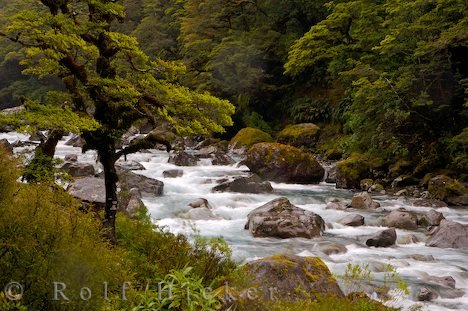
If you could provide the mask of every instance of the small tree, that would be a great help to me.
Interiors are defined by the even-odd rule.
[[[82,135],[86,142],[83,151],[96,150],[104,169],[106,196],[105,225],[109,230],[110,240],[115,241],[115,216],[117,208],[117,175],[114,163],[122,156],[161,142],[168,144],[155,135],[151,135],[119,151],[115,144],[127,130],[138,120],[145,119],[155,125],[162,122],[169,122],[180,135],[207,134],[211,132],[223,132],[223,127],[233,124],[230,117],[235,109],[228,101],[216,98],[206,93],[194,92],[178,83],[178,76],[184,73],[185,67],[179,62],[168,62],[158,59],[151,61],[139,47],[137,40],[130,36],[111,30],[111,24],[124,19],[123,6],[116,1],[106,0],[42,0],[36,2],[37,7],[29,7],[12,17],[11,22],[0,34],[22,45],[24,73],[40,77],[57,76],[61,78],[67,91],[50,93],[46,102],[42,104],[43,109],[55,109],[57,119],[63,119],[63,113],[71,114],[78,120],[93,120],[83,128]],[[27,109],[15,118],[32,125],[31,118],[24,118],[24,113],[32,110]],[[50,129],[56,118],[47,118],[46,122],[41,123],[41,127]],[[64,124],[56,128],[59,133],[48,137],[59,137]],[[44,114],[36,107],[37,116],[42,118]]]

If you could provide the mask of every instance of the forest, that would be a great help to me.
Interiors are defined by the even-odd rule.
[[[288,193],[281,184],[306,185],[327,181],[339,189],[424,200],[423,207],[458,207],[451,220],[461,220],[464,236],[448,247],[468,249],[465,213],[468,202],[468,8],[466,1],[458,0],[312,0],[0,0],[0,246],[0,288],[13,280],[21,280],[26,299],[8,299],[7,289],[0,296],[0,310],[303,310],[394,310],[395,306],[386,304],[389,286],[378,287],[379,302],[359,293],[347,293],[323,284],[336,283],[324,262],[269,256],[276,265],[300,265],[309,279],[324,278],[319,293],[305,286],[296,290],[293,300],[287,294],[275,303],[245,299],[260,266],[239,264],[229,238],[207,237],[195,230],[194,237],[168,232],[154,222],[151,208],[136,208],[137,212],[122,212],[122,206],[133,200],[129,173],[122,173],[121,163],[151,150],[167,151],[170,163],[183,167],[197,165],[212,156],[214,165],[245,167],[250,174],[245,184],[228,184],[229,174],[210,192]],[[102,209],[85,208],[64,190],[63,182],[74,183],[73,163],[62,164],[63,139],[75,134],[83,155],[95,151],[94,165],[103,171],[92,176],[102,180]],[[51,282],[60,276],[74,291],[89,285],[95,293],[105,280],[112,298],[74,299],[72,303],[51,299]],[[144,285],[157,279],[173,282],[176,300],[155,299],[159,284]],[[23,133],[40,136],[36,143],[10,144],[1,133]],[[384,222],[385,227],[410,230],[440,226],[413,214],[415,227]],[[344,275],[356,283],[366,283],[369,271],[349,266]],[[137,285],[129,291],[129,300],[119,299],[126,281]],[[389,267],[393,287],[407,288]],[[234,303],[219,298],[223,289],[236,297]],[[277,238],[309,238],[309,234],[294,236],[278,231]],[[318,231],[320,236],[329,229],[322,218]],[[344,202],[326,201],[322,207],[338,206]],[[255,224],[249,217],[246,228],[257,238],[252,229]],[[378,209],[370,197],[362,204]],[[346,208],[358,208],[354,196]],[[214,289],[206,298],[201,292],[207,287]],[[20,148],[33,146],[29,155]],[[266,203],[256,196],[255,203]]]

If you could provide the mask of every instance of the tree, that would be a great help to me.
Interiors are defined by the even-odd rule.
[[[184,67],[181,63],[164,61],[159,59],[151,61],[140,48],[136,39],[122,33],[111,31],[111,24],[124,19],[124,7],[115,1],[100,0],[73,1],[69,0],[40,0],[41,6],[36,10],[27,9],[12,17],[11,22],[1,34],[22,46],[23,58],[21,63],[27,68],[22,72],[40,77],[59,76],[68,92],[55,92],[50,100],[41,104],[48,109],[55,109],[57,116],[65,112],[80,118],[91,119],[97,123],[95,128],[82,130],[82,136],[86,141],[83,151],[96,150],[100,161],[104,169],[106,196],[105,217],[104,225],[109,229],[109,238],[115,240],[115,218],[117,207],[117,175],[114,163],[122,156],[150,146],[157,142],[163,142],[159,137],[151,134],[119,151],[115,144],[136,120],[147,119],[153,124],[169,122],[180,135],[204,134],[223,131],[223,126],[228,126],[232,124],[230,116],[235,110],[228,101],[216,98],[207,93],[201,93],[192,91],[178,82],[178,76],[184,72]]]

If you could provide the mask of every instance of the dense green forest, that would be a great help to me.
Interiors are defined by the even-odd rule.
[[[125,13],[120,23],[113,23],[113,28],[137,38],[143,51],[153,58],[183,61],[188,69],[180,79],[185,85],[200,91],[209,91],[216,96],[227,99],[236,106],[233,125],[223,137],[230,138],[242,127],[254,127],[273,134],[288,124],[310,122],[319,124],[322,133],[317,150],[335,160],[356,153],[375,159],[386,170],[397,162],[396,174],[408,173],[421,178],[427,173],[443,169],[465,179],[468,162],[466,152],[468,131],[466,102],[467,78],[467,30],[466,3],[462,1],[309,1],[159,0],[155,1],[125,0]],[[43,97],[46,89],[64,89],[60,81],[47,75],[38,80],[29,75],[21,75],[19,46],[3,37],[1,46],[0,89],[0,107],[18,105],[21,94],[37,100]],[[2,25],[8,22],[6,16],[22,8],[22,2],[2,1]]]

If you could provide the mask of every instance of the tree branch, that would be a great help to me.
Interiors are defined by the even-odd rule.
[[[129,145],[123,149],[116,153],[117,159],[124,155],[131,154],[139,151],[143,149],[149,149],[153,148],[157,144],[162,144],[166,146],[167,152],[171,151],[172,147],[170,142],[153,131],[145,137],[140,139],[137,139]]]

